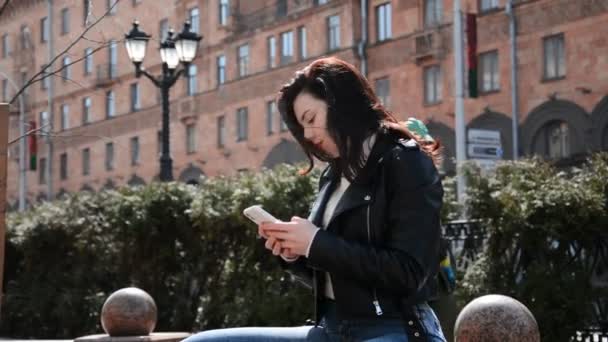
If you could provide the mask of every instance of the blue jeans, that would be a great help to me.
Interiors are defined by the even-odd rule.
[[[324,317],[321,321],[319,326],[281,327],[247,327],[211,330],[199,333],[187,338],[182,342],[203,342],[218,341],[242,342],[246,341],[259,342],[286,342],[290,341],[329,342],[354,341],[377,342],[409,342],[404,327],[404,322],[400,319],[385,319],[380,321],[371,319],[338,320],[336,316],[335,305],[330,304]],[[416,306],[417,314],[428,336],[428,342],[446,342],[440,327],[438,319],[428,304],[420,304]]]

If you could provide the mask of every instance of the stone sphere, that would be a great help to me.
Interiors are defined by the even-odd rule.
[[[531,312],[520,302],[510,297],[501,295],[487,295],[475,299],[465,306],[458,316],[455,325],[454,334],[455,342],[540,342],[540,335],[537,323]]]
[[[101,317],[102,326],[105,332],[112,337],[117,336],[129,336],[148,335],[154,330],[157,319],[157,307],[152,297],[148,293],[138,288],[130,287],[118,290],[111,294],[106,300],[102,308]]]

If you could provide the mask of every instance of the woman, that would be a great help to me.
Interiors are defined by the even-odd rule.
[[[315,61],[297,73],[295,78],[281,89],[279,96],[279,110],[290,131],[306,152],[311,164],[304,174],[313,169],[315,158],[329,164],[321,176],[318,195],[308,219],[293,217],[290,222],[264,223],[258,227],[260,235],[267,238],[265,247],[281,257],[281,264],[300,281],[313,289],[315,300],[315,324],[310,326],[287,328],[241,328],[207,331],[189,338],[186,342],[221,341],[445,341],[437,318],[426,302],[435,292],[435,278],[439,264],[440,220],[443,190],[435,165],[439,157],[439,143],[411,133],[404,123],[399,123],[379,102],[368,83],[353,66],[336,58],[326,58]]]

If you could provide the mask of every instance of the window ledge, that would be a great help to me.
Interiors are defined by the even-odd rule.
[[[426,100],[423,104],[424,107],[430,107],[439,105],[443,102],[440,100],[439,101],[433,102],[426,102]]]
[[[499,6],[497,7],[496,7],[484,10],[479,9],[478,17],[482,17],[488,15],[490,15],[502,12],[504,11],[504,8]]]
[[[495,94],[500,93],[501,89],[499,88],[497,89],[496,89],[485,91],[479,90],[478,93],[478,97],[483,96],[491,95]]]
[[[543,77],[540,82],[543,83],[548,83],[560,81],[566,79],[566,75],[562,76],[550,78]]]

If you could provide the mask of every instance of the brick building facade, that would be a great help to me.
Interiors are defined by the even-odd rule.
[[[122,41],[134,18],[140,21],[142,29],[153,36],[143,65],[152,73],[160,73],[159,38],[170,26],[179,29],[188,18],[204,38],[189,75],[171,89],[171,149],[174,177],[185,182],[197,182],[200,175],[213,176],[303,159],[303,154],[285,130],[273,102],[278,89],[299,69],[320,56],[335,55],[363,68],[385,105],[400,118],[415,116],[424,120],[434,136],[440,138],[446,147],[443,171],[454,172],[454,68],[451,0],[118,0],[111,13],[86,32],[85,36],[56,61],[52,70],[73,63],[66,71],[29,87],[26,93],[27,120],[43,126],[52,117],[52,186],[54,195],[82,190],[97,190],[128,184],[143,184],[154,180],[159,172],[161,110],[159,92],[148,80],[135,78],[133,64],[129,61]],[[595,150],[608,150],[608,0],[517,0],[513,9],[517,22],[517,59],[519,106],[519,153],[524,156],[537,154],[549,159],[569,158]],[[0,19],[0,70],[19,85],[48,63],[50,41],[59,54],[107,11],[116,0],[54,0],[50,16],[47,0],[14,0]],[[509,18],[504,11],[507,0],[462,0],[464,12],[476,13],[479,97],[465,99],[466,127],[499,131],[505,159],[512,158],[510,53]],[[37,171],[27,171],[27,195],[29,203],[47,198],[47,180],[42,169],[48,162],[44,137],[38,137]],[[17,200],[18,145],[10,147],[8,199],[13,208]],[[0,100],[10,99],[15,91],[0,73]],[[18,136],[17,115],[11,119],[11,137]],[[51,107],[48,100],[48,88],[55,89]]]

